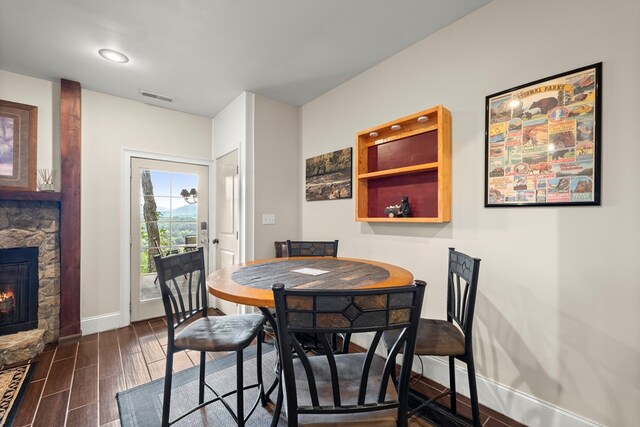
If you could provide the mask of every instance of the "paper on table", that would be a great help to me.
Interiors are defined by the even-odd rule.
[[[328,271],[310,268],[300,268],[302,269],[292,270],[292,272],[316,276],[321,274],[328,273]]]

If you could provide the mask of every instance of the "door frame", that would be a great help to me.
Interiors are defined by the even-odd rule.
[[[131,222],[131,191],[130,187],[131,171],[131,163],[133,156],[147,159],[173,162],[190,163],[209,167],[209,212],[207,220],[210,227],[212,216],[212,210],[215,206],[215,198],[211,199],[212,187],[215,183],[212,179],[212,174],[215,178],[215,161],[208,159],[203,159],[155,153],[136,150],[122,149],[121,162],[121,201],[122,205],[120,222],[121,228],[120,251],[121,255],[120,280],[120,328],[130,325],[130,297],[131,287],[130,278],[131,270],[130,266],[131,248],[130,238],[131,234],[130,226]],[[209,266],[213,265],[211,258],[211,250],[209,250]],[[211,240],[209,237],[209,245]]]

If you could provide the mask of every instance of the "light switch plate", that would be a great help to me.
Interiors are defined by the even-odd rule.
[[[265,225],[275,225],[276,223],[276,215],[274,214],[263,214],[262,217],[262,224]]]

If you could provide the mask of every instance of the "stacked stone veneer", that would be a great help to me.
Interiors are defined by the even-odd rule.
[[[9,363],[14,363],[21,360],[13,360],[36,354],[42,350],[42,340],[46,343],[58,341],[60,326],[60,238],[59,234],[60,216],[59,204],[55,202],[29,201],[0,201],[0,248],[39,247],[39,287],[38,330],[23,332],[16,334],[0,336],[0,364]],[[31,339],[37,342],[30,343]],[[25,348],[16,348],[21,346]]]

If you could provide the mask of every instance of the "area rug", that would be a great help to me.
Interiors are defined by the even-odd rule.
[[[164,378],[116,394],[120,416],[121,427],[156,427],[161,425],[161,420]],[[197,405],[199,367],[196,366],[173,374],[170,419],[174,419]],[[236,356],[234,354],[206,363],[206,380],[219,392],[223,393],[235,389],[236,370],[235,366]],[[221,403],[215,402],[181,419],[175,426],[209,426],[213,425],[228,426],[235,425],[235,421]],[[272,347],[267,345],[263,357],[263,374],[266,388],[276,379],[274,370],[277,356]],[[265,408],[259,405],[247,422],[245,426],[269,426],[272,419],[273,404]],[[245,384],[256,383],[255,345],[244,351],[244,372]],[[245,415],[249,411],[258,394],[255,388],[245,392]],[[231,395],[227,400],[233,409],[236,405],[235,398]],[[208,389],[205,393],[205,399],[211,399],[213,395]],[[275,391],[271,399],[275,399]],[[282,421],[279,425],[287,425]]]
[[[12,368],[8,368],[0,371],[0,427],[5,426],[11,426],[19,408],[21,401],[28,386],[31,377],[35,369],[36,363],[32,363]]]
[[[164,380],[160,379],[116,394],[120,416],[121,427],[156,427],[161,425],[162,404]],[[174,419],[197,405],[199,367],[196,366],[173,374],[170,419]],[[206,363],[206,381],[221,393],[235,389],[235,353]],[[194,427],[215,425],[226,426],[236,425],[234,421],[221,403],[216,402],[189,415],[173,425]],[[272,346],[266,345],[263,361],[263,375],[266,388],[275,380],[275,367],[277,355]],[[263,427],[271,426],[273,406],[271,402],[265,409],[259,405],[247,422],[246,426]],[[435,414],[425,417],[423,412],[421,418],[413,417],[409,420],[409,426],[424,427],[440,426],[455,427],[463,425],[449,422]],[[255,361],[255,347],[249,347],[244,354],[244,369],[245,385],[256,382]],[[257,395],[256,389],[245,391],[245,413],[249,411]],[[235,399],[229,396],[228,403],[235,409]],[[286,426],[286,421],[280,418],[278,426]],[[213,397],[210,391],[206,391],[205,400]],[[275,390],[271,397],[275,400]]]

